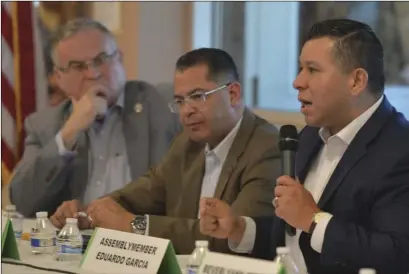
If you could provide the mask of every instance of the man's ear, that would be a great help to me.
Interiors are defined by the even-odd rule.
[[[350,75],[349,82],[349,83],[351,94],[351,95],[356,96],[360,95],[367,88],[368,84],[368,75],[367,71],[361,68],[360,68],[353,70]]]
[[[241,103],[242,94],[240,93],[242,92],[241,88],[241,84],[238,82],[231,82],[227,88],[229,89],[230,102],[232,106],[236,106]]]

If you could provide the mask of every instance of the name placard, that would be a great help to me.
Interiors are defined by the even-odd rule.
[[[277,265],[273,261],[269,261],[249,258],[245,257],[232,255],[217,253],[213,252],[209,252],[205,257],[202,264],[201,268],[199,270],[199,274],[266,274],[277,273]]]
[[[20,260],[20,258],[16,240],[14,232],[11,221],[9,219],[2,216],[2,221],[1,219],[2,224],[1,245],[1,257],[4,258],[9,258],[17,260]]]
[[[178,264],[173,246],[169,240],[106,229],[100,228],[96,228],[89,242],[81,264],[82,269],[100,273],[112,274],[122,273],[145,274],[159,273],[182,274]]]

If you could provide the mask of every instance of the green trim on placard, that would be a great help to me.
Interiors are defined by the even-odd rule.
[[[91,247],[92,242],[98,230],[98,228],[95,228],[88,243],[87,247],[85,251],[81,261],[80,263],[80,267],[81,267],[86,258],[88,251]]]
[[[4,258],[8,258],[18,260],[20,260],[19,250],[18,249],[16,240],[15,235],[11,221],[8,219],[5,229],[2,235],[2,250],[1,257]]]
[[[287,274],[287,270],[286,269],[282,263],[279,263],[278,266],[279,267],[278,274]]]
[[[174,248],[170,240],[161,263],[159,269],[157,273],[160,274],[182,274],[179,264],[177,260]]]
[[[9,219],[7,219],[6,224],[4,230],[3,232],[2,230],[1,241],[1,249],[3,253],[3,250],[7,234],[8,228],[10,224],[11,223]]]

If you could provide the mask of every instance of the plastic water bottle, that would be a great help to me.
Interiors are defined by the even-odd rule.
[[[277,256],[275,259],[278,269],[278,274],[299,274],[300,272],[294,261],[290,255],[290,249],[287,247],[278,247],[276,250]]]
[[[55,250],[56,240],[56,232],[54,227],[48,218],[48,212],[36,212],[36,218],[37,216],[36,222],[30,234],[30,238],[31,248],[33,254],[53,254]]]
[[[17,242],[18,243],[21,238],[22,234],[23,220],[22,215],[17,212],[16,210],[16,206],[14,205],[7,205],[6,208],[5,213],[5,217],[9,219],[11,221]]]
[[[77,224],[78,220],[74,218],[66,218],[66,224],[63,228],[58,235],[56,239],[56,243],[55,260],[60,261],[80,261],[82,257],[82,251],[83,239]]]
[[[359,270],[359,274],[376,274],[376,270],[371,268],[362,268]]]
[[[186,270],[186,274],[197,274],[200,267],[205,256],[209,250],[208,249],[208,241],[196,241],[195,244],[196,247],[189,259],[188,264]]]

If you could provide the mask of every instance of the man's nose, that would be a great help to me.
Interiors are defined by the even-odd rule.
[[[302,71],[298,73],[298,74],[293,82],[293,88],[300,91],[306,88],[307,86],[307,79],[303,71]]]
[[[179,111],[181,116],[183,117],[185,116],[189,116],[194,113],[196,112],[195,108],[191,106],[189,102],[187,101],[185,101],[180,107]]]
[[[86,74],[87,79],[98,79],[101,75],[101,73],[99,69],[93,64],[88,64],[85,72]]]

